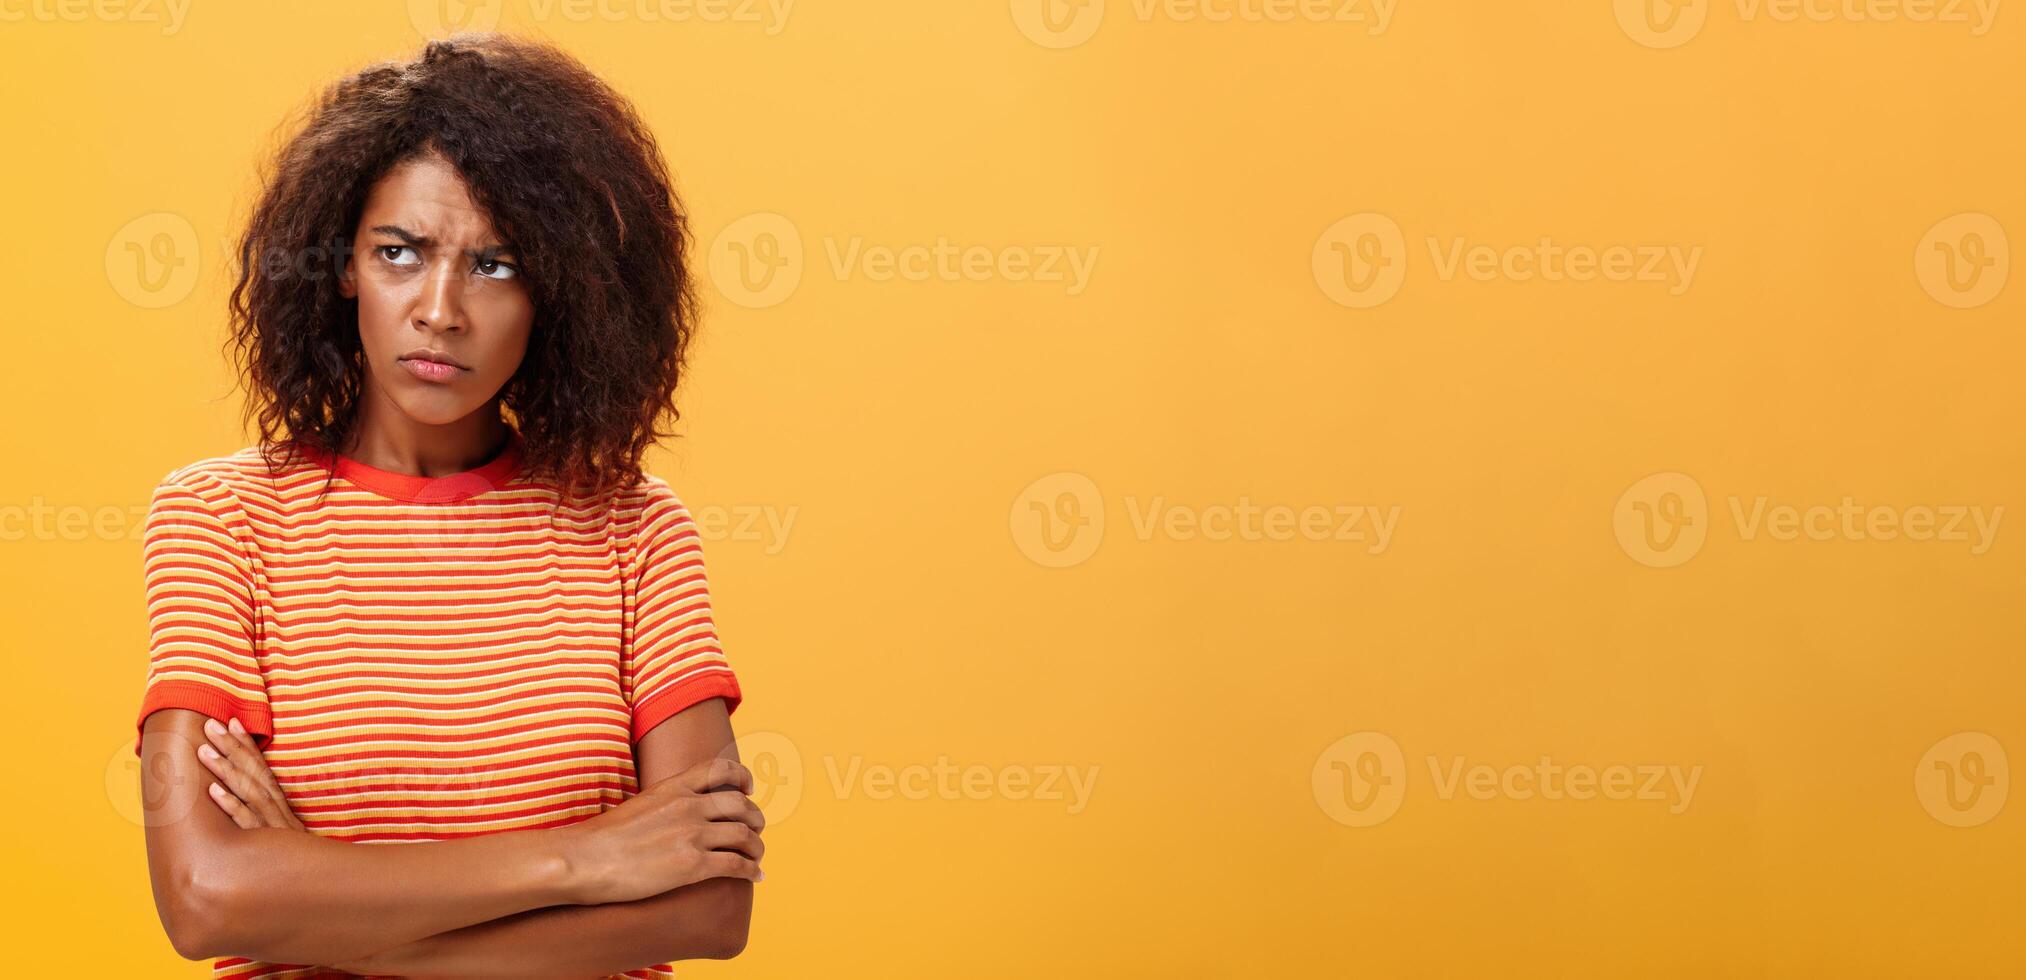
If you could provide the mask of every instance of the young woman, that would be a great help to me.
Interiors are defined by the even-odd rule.
[[[729,719],[742,694],[715,636],[696,526],[666,482],[640,471],[642,452],[664,434],[695,318],[685,221],[655,142],[626,101],[566,54],[529,42],[475,35],[430,44],[416,61],[372,67],[329,88],[279,156],[243,238],[232,333],[260,443],[172,470],[155,490],[143,548],[152,651],[139,722],[150,870],[159,913],[179,954],[215,958],[215,976],[671,976],[673,959],[735,956],[744,946],[762,849],[750,775],[737,761]]]

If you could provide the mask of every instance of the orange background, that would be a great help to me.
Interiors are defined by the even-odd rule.
[[[1990,24],[1871,19],[1906,6],[1774,3],[1415,3],[1293,4],[1211,0],[1212,21],[1182,5],[798,1],[783,20],[736,20],[759,5],[472,3],[461,22],[552,37],[633,97],[659,134],[691,208],[710,311],[685,398],[684,437],[651,461],[695,510],[725,520],[706,540],[723,636],[749,698],[735,719],[775,816],[750,949],[736,961],[682,966],[703,976],[2015,976],[2026,969],[2026,802],[2004,802],[2026,741],[2018,588],[2026,563],[2022,302],[2007,245],[2026,242],[2020,118],[2026,23],[2006,5]],[[0,590],[10,628],[14,802],[4,818],[24,907],[8,915],[15,970],[203,976],[171,951],[149,899],[130,742],[146,661],[137,533],[151,487],[170,468],[247,445],[220,348],[232,237],[280,123],[325,82],[374,60],[406,56],[445,21],[438,5],[198,3],[109,7],[0,0],[0,129],[13,134],[0,198],[7,357],[0,359]],[[1548,764],[1697,774],[1692,797],[1547,798],[1521,773]],[[1506,250],[1550,247],[1697,255],[1692,278],[1553,277]],[[1383,548],[1370,524],[1235,523],[1241,505],[1396,515]],[[1089,779],[1087,796],[1032,797],[1050,767]],[[1084,281],[1030,276],[1052,252],[1090,259]],[[992,783],[974,794],[928,782],[939,761]],[[937,243],[983,256],[971,272],[930,262]],[[1802,532],[1747,521],[1789,505]],[[1855,531],[1819,513],[1851,499]]]

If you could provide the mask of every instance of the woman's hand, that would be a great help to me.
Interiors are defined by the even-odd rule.
[[[243,829],[270,827],[307,831],[288,804],[262,753],[256,748],[250,735],[234,717],[228,726],[221,726],[214,720],[207,720],[204,726],[209,744],[199,746],[197,753],[200,760],[219,780],[211,784],[209,796]],[[359,976],[380,976],[378,956],[360,956],[329,966]]]
[[[558,829],[566,844],[569,860],[584,882],[580,905],[642,900],[707,878],[728,877],[758,880],[764,846],[760,837],[766,818],[749,797],[754,787],[752,772],[734,759],[709,759],[647,788],[618,805],[586,819]]]
[[[293,813],[283,792],[249,733],[233,717],[228,727],[210,719],[203,724],[209,742],[197,748],[198,759],[217,778],[209,788],[209,796],[243,829],[274,827],[306,831],[305,827]]]

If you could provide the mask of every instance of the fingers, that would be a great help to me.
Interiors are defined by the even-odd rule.
[[[251,775],[264,785],[274,799],[284,802],[286,798],[272,772],[266,764],[264,755],[256,744],[251,734],[241,724],[235,716],[229,722],[229,733],[243,750],[233,752],[233,758],[246,760]]]
[[[706,877],[731,877],[757,881],[762,876],[758,862],[733,851],[712,850],[706,853],[701,864]]]
[[[710,820],[742,823],[757,832],[765,828],[765,816],[758,806],[745,794],[731,790],[724,790],[700,796]]]
[[[753,775],[748,768],[736,760],[727,758],[715,758],[692,767],[685,772],[684,784],[691,792],[701,794],[728,786],[747,794],[754,792]]]
[[[208,794],[219,807],[242,829],[254,829],[262,826],[260,818],[256,816],[239,800],[216,782],[209,784]]]
[[[231,759],[209,744],[202,744],[196,750],[201,763],[215,776],[222,791],[229,794],[245,808],[250,809],[249,802],[258,799],[257,787],[248,780]]]
[[[714,821],[705,825],[697,836],[700,845],[711,850],[727,850],[737,852],[757,862],[763,858],[765,846],[759,832],[743,823]]]
[[[229,718],[228,732],[235,740],[249,751],[258,753],[258,748],[250,733],[244,727],[236,716]]]
[[[233,719],[231,729],[208,719],[204,727],[209,744],[198,746],[199,759],[219,780],[224,790],[232,795],[265,826],[300,827],[264,758],[253,746],[250,735]]]

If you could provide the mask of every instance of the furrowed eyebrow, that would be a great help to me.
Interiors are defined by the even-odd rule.
[[[398,226],[388,225],[380,225],[371,229],[375,232],[391,236],[401,240],[405,245],[421,248],[434,246],[434,240],[424,236],[418,236]]]
[[[373,226],[372,231],[399,239],[405,245],[421,249],[431,248],[435,246],[435,240],[426,236],[418,236],[401,227],[392,225]],[[515,254],[514,248],[507,244],[492,244],[476,250],[467,249],[462,251],[466,256],[478,261],[488,261],[495,260],[501,256]]]

